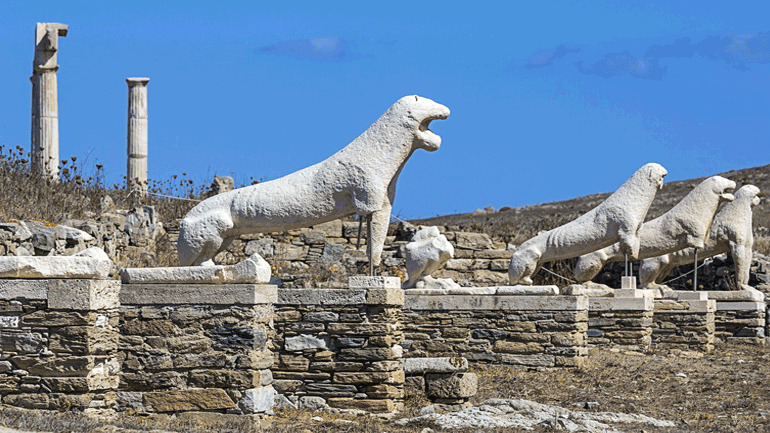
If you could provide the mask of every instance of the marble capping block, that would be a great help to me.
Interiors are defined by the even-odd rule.
[[[410,291],[406,291],[405,307],[414,310],[504,310],[527,311],[567,311],[588,310],[588,297],[582,296],[527,295],[520,295],[500,294],[499,290],[494,293],[456,294],[441,293],[417,294]]]
[[[107,279],[112,263],[105,253],[97,248],[91,248],[80,253],[70,256],[6,256],[0,257],[0,279],[14,278],[21,279]]]
[[[369,305],[400,306],[404,305],[404,292],[400,287],[400,280],[396,277],[350,277],[349,289],[288,289],[282,288],[278,289],[276,304],[281,305],[307,306],[330,305]],[[398,284],[381,284],[383,279],[395,280]],[[369,283],[362,279],[370,279]]]
[[[254,254],[248,258],[234,265],[196,266],[145,268],[129,268],[121,270],[121,279],[124,284],[208,284],[212,285],[221,284],[266,284],[270,282],[271,274],[270,265],[258,254]]]
[[[269,304],[277,302],[277,286],[266,284],[221,284],[217,285],[207,284],[123,284],[120,294],[120,304],[125,305],[183,305],[196,304],[219,305],[248,305]]]

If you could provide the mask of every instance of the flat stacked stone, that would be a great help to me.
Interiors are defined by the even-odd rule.
[[[715,340],[715,323],[716,301],[708,299],[708,294],[704,292],[671,291],[666,295],[672,297],[665,299],[656,299],[654,308],[652,341],[656,349],[671,349],[709,352],[713,351]]]
[[[708,291],[709,299],[716,299],[715,326],[715,335],[719,340],[765,345],[766,307],[763,294],[757,291],[742,290],[740,291]]]
[[[119,335],[118,328],[119,282],[105,279],[112,263],[101,250],[89,249],[77,256],[57,257],[0,257],[0,392],[3,404],[33,409],[59,409],[114,408],[119,378],[120,364],[117,359]]]
[[[451,358],[446,357],[442,358],[404,358],[404,370],[406,377],[405,393],[415,397],[427,397],[440,409],[446,411],[456,411],[470,406],[469,399],[477,394],[478,380],[476,374],[468,372],[469,364],[467,359],[460,357]]]
[[[120,323],[120,359],[123,365],[117,408],[141,413],[174,412],[265,413],[273,407],[276,393],[272,386],[273,353],[270,349],[270,325],[273,318],[273,304],[277,297],[276,286],[263,283],[269,278],[247,263],[228,267],[157,268],[153,278],[152,269],[128,270],[123,274],[124,283],[121,294]],[[240,271],[252,268],[251,277]],[[187,281],[183,284],[175,284],[168,281]],[[189,268],[189,276],[181,275]]]
[[[389,413],[400,410],[403,406],[405,376],[402,363],[401,307],[404,299],[400,279],[393,277],[350,277],[348,289],[279,289],[275,321],[276,336],[274,340],[278,361],[273,369],[274,387],[283,397],[284,405],[315,410],[324,408],[353,409],[379,413]]]
[[[588,327],[588,299],[584,296],[560,296],[556,286],[501,286],[495,287],[448,289],[411,289],[405,291],[404,322],[405,356],[409,358],[432,357],[464,357],[472,362],[499,363],[529,369],[583,366],[587,355],[586,334]]]
[[[647,291],[631,289],[627,290],[615,290],[612,297],[589,297],[588,346],[612,347],[624,350],[643,352],[649,352],[651,349],[654,302],[652,294]]]

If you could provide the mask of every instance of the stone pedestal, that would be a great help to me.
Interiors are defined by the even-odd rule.
[[[667,295],[671,297],[669,299],[655,299],[653,333],[652,338],[655,349],[669,350],[671,349],[710,352],[714,349],[715,335],[715,323],[716,301],[708,299],[708,294],[704,292],[670,291]]]
[[[148,156],[148,127],[147,104],[147,86],[149,78],[140,77],[126,78],[128,86],[128,122],[127,145],[127,188],[138,198],[146,197],[148,182],[147,160]]]
[[[473,362],[499,363],[529,369],[560,367],[578,367],[583,365],[587,356],[586,333],[588,326],[588,298],[584,296],[560,296],[556,286],[501,286],[442,290],[409,289],[405,291],[404,326],[406,357],[464,357]]]
[[[715,336],[721,340],[763,345],[765,344],[766,308],[765,302],[741,300],[719,299],[716,301],[715,324]]]
[[[69,26],[56,23],[37,23],[35,30],[35,54],[33,62],[33,71],[30,79],[32,83],[31,144],[30,148],[32,173],[47,176],[53,179],[58,179],[59,145],[57,72],[59,67],[57,63],[58,38],[67,36]]]
[[[595,297],[589,298],[589,328],[587,333],[589,346],[598,346],[613,347],[632,351],[649,352],[651,347],[654,301],[651,297],[630,296],[628,297]]]
[[[38,409],[79,409],[96,408],[107,409],[115,407],[120,365],[117,358],[119,337],[118,330],[118,297],[120,282],[109,280],[45,278],[41,279],[0,279],[0,331],[2,335],[0,361],[0,393],[4,405]]]
[[[275,393],[272,384],[273,353],[269,348],[270,333],[276,290],[274,285],[244,284],[138,284],[123,284],[121,294],[120,322],[121,340],[120,351],[123,368],[117,400],[118,409],[143,413],[162,412],[178,412],[263,413],[273,408]]]
[[[622,276],[621,279],[621,289],[629,290],[633,290],[637,289],[637,284],[636,277],[630,276]]]
[[[439,409],[449,411],[455,411],[470,406],[469,399],[477,393],[478,377],[473,373],[468,372],[469,364],[467,359],[460,357],[444,358],[404,358],[404,371],[406,376],[405,391],[408,397],[417,398],[427,398],[436,404]]]
[[[404,300],[400,279],[393,277],[350,277],[349,289],[279,289],[275,320],[276,336],[274,342],[278,355],[278,364],[273,368],[274,386],[281,395],[282,405],[319,411],[327,407],[342,409],[355,409],[379,413],[389,413],[400,410],[403,406],[405,379],[402,360],[401,308]]]

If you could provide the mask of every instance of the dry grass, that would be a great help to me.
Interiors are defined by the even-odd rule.
[[[754,239],[753,250],[763,255],[770,255],[770,236],[764,235],[756,235]]]
[[[149,192],[156,195],[139,200],[120,185],[105,186],[103,166],[97,164],[88,168],[75,157],[60,160],[60,181],[53,181],[44,176],[32,174],[29,168],[30,163],[28,155],[24,155],[21,147],[7,149],[0,145],[0,186],[3,192],[3,200],[0,200],[0,221],[36,219],[53,223],[62,223],[69,219],[90,219],[99,215],[102,199],[106,196],[110,196],[118,209],[127,209],[140,205],[153,205],[163,220],[179,218],[188,212],[208,191],[207,187],[197,185],[184,174],[180,176],[175,175],[164,181],[150,180],[148,187]],[[169,196],[190,199],[186,200],[166,198],[160,196]]]

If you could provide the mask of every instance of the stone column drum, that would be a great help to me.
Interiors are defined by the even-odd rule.
[[[147,85],[150,78],[140,77],[132,77],[126,79],[128,86],[128,121],[127,144],[127,188],[139,197],[146,197],[147,191],[148,126],[147,105]]]
[[[57,63],[58,37],[65,37],[68,32],[68,25],[56,23],[37,23],[35,30],[35,54],[33,62],[32,84],[31,125],[31,165],[33,173],[49,176],[54,179],[58,178],[59,142],[57,86],[57,71],[59,67]]]

